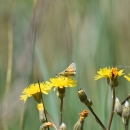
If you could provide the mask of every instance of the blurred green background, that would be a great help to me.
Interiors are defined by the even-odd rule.
[[[77,66],[77,74],[75,78],[77,81],[77,86],[74,88],[68,88],[66,91],[66,95],[64,99],[63,114],[63,121],[67,126],[68,130],[72,130],[79,117],[79,113],[85,109],[88,109],[78,100],[77,91],[81,88],[85,90],[88,96],[93,102],[93,108],[95,112],[99,117],[105,126],[107,126],[110,114],[111,106],[111,92],[110,88],[107,84],[106,79],[102,79],[97,81],[93,80],[96,73],[100,68],[109,67],[118,67],[120,70],[124,68],[126,74],[130,72],[130,62],[129,58],[130,52],[130,7],[129,9],[130,1],[128,0],[60,0],[39,0],[35,1],[31,0],[16,0],[0,0],[0,116],[0,130],[38,130],[41,124],[39,120],[37,106],[36,108],[36,103],[33,98],[29,98],[25,104],[21,101],[19,97],[24,88],[28,86],[29,84],[37,82],[36,76],[38,75],[40,81],[45,81],[56,76],[56,74],[62,71],[73,61],[75,61]],[[59,106],[60,104],[55,91],[52,91],[48,96],[43,95],[46,107],[47,110],[57,125],[59,124]],[[119,79],[120,84],[116,90],[116,97],[123,101],[129,93],[130,85],[122,76]],[[91,129],[101,130],[101,129],[90,112],[85,121],[84,129],[93,130]],[[121,119],[116,114],[114,117],[111,129],[113,130],[117,129],[120,130],[125,129]]]

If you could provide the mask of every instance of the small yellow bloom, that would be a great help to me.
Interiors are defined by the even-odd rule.
[[[46,121],[45,113],[44,108],[44,107],[43,103],[38,103],[37,107],[39,111],[39,118],[42,123],[45,123]]]
[[[43,112],[44,108],[43,103],[39,103],[37,106],[38,110],[42,110]]]
[[[24,89],[21,96],[20,95],[20,100],[24,100],[25,103],[27,99],[27,98],[33,96],[34,96],[35,99],[39,99],[38,98],[40,94],[39,84],[37,82],[36,84],[32,84],[28,86],[30,87]],[[45,83],[41,82],[40,84],[41,92],[45,94],[48,94],[50,91],[52,86],[48,83]]]
[[[109,68],[111,67],[107,68],[108,67],[101,69],[99,69],[101,70],[96,72],[99,74],[94,77],[96,81],[97,80],[101,78],[105,78],[110,79],[113,77],[116,78],[124,74],[123,72],[124,70],[123,69],[119,71],[118,72],[118,68]]]
[[[130,82],[130,74],[127,75],[129,76],[125,75],[124,77]]]
[[[60,77],[52,78],[50,80],[53,87],[54,85],[55,89],[58,88],[71,87],[75,87],[76,86],[76,82],[78,81],[74,80],[70,77],[58,76]]]

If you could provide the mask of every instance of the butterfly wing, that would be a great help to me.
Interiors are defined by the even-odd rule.
[[[77,63],[73,62],[68,66],[70,67],[67,67],[67,69],[60,73],[59,74],[59,75],[68,77],[69,76],[75,76],[76,74],[76,64]]]

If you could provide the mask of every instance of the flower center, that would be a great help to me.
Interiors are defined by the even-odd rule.
[[[111,71],[112,78],[113,77],[115,78],[118,77],[118,69],[117,68],[112,68]]]

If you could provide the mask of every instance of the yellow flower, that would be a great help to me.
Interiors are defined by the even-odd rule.
[[[129,76],[125,75],[124,77],[129,81],[130,81],[130,74],[127,75]]]
[[[39,85],[37,82],[36,84],[32,84],[28,86],[30,87],[24,89],[21,96],[20,95],[20,100],[24,100],[25,103],[27,99],[27,98],[33,96],[34,96],[35,100],[37,100],[39,102],[40,99],[41,101],[41,96],[40,92]],[[40,84],[41,92],[45,94],[48,94],[50,91],[52,86],[47,82],[48,83],[45,83],[41,82]]]
[[[118,68],[109,68],[111,67],[107,68],[108,67],[101,69],[99,70],[101,71],[96,72],[99,74],[94,77],[96,81],[97,80],[101,78],[106,78],[107,79],[107,83],[112,87],[110,88],[114,88],[118,86],[119,82],[118,81],[118,77],[124,74],[123,72],[124,70],[123,69],[119,71],[118,72]]]
[[[101,70],[96,72],[99,74],[94,77],[96,81],[97,80],[101,78],[105,78],[110,79],[113,77],[116,78],[124,74],[123,72],[124,70],[123,69],[119,71],[118,72],[118,68],[109,68],[111,67],[107,68],[108,67],[101,69],[99,69]]]
[[[52,78],[50,80],[53,87],[54,85],[55,89],[58,88],[71,87],[75,87],[76,86],[76,82],[78,81],[72,79],[72,78],[69,77],[59,76],[60,77]]]

